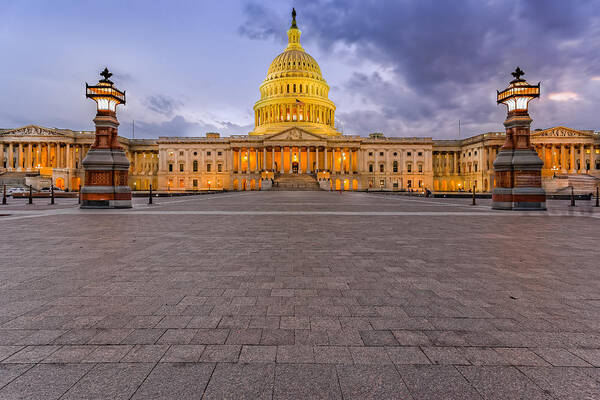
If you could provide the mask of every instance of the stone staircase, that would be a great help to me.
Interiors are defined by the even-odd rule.
[[[596,188],[600,183],[600,179],[590,175],[584,174],[576,174],[570,175],[567,174],[563,175],[557,175],[556,177],[547,179],[544,180],[544,188],[548,194],[570,194],[570,186],[573,186],[575,194],[587,194],[596,192]]]
[[[278,174],[274,180],[274,184],[271,190],[286,191],[316,191],[320,190],[320,188],[316,177],[310,174]]]

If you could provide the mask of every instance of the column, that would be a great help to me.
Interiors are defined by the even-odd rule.
[[[248,146],[246,149],[246,170],[244,170],[248,173],[250,173],[251,172],[250,167],[250,149]]]
[[[592,143],[590,147],[590,171],[594,171],[596,167],[595,160],[596,155],[595,154],[595,149],[593,143]]]
[[[547,169],[547,146],[544,144],[542,144],[542,160],[544,164],[543,167],[543,169]]]
[[[3,169],[4,167],[4,162],[5,154],[4,147],[4,143],[0,142],[0,169]],[[8,168],[8,159],[6,163],[6,168]]]
[[[281,146],[280,149],[280,172],[283,173],[284,173],[284,146]]]
[[[274,164],[275,150],[274,145],[272,148],[272,153],[271,151],[272,155],[271,162],[271,168],[270,168],[273,172],[275,169]]]
[[[566,152],[565,145],[560,144],[560,156],[561,170],[564,172],[566,172]]]
[[[377,149],[375,149],[373,150],[374,156],[374,164],[373,173],[378,173],[379,169],[378,160],[378,153]]]
[[[328,152],[327,147],[324,147],[324,161],[325,169],[327,170],[329,169],[328,156]]]
[[[8,158],[7,169],[11,172],[14,168],[13,149],[13,143],[9,143],[8,152]]]
[[[267,156],[266,147],[263,147],[263,170],[266,170],[266,160]]]
[[[83,152],[83,145],[79,145],[78,152],[78,156],[79,168],[82,168]],[[166,156],[162,158],[164,158],[165,166],[164,168],[166,168]]]
[[[583,173],[586,171],[585,158],[585,152],[584,154],[585,148],[583,143],[581,144],[580,145],[580,166],[579,173]]]
[[[237,169],[238,173],[242,173],[242,158],[241,153],[242,155],[242,151],[241,147],[239,148],[238,149],[238,162]]]
[[[319,148],[317,145],[315,148],[315,167],[316,173],[319,169]]]
[[[66,167],[68,168],[72,168],[71,162],[72,162],[71,150],[70,145],[68,142],[66,145]]]
[[[289,172],[291,175],[292,171],[292,146],[290,146],[289,149]]]
[[[575,145],[570,144],[572,145],[569,146],[570,156],[570,165],[569,172],[573,173],[576,171],[575,160]]]
[[[350,174],[352,174],[353,170],[352,161],[353,163],[353,150],[351,147],[349,150],[349,169],[348,169]]]
[[[457,152],[452,152],[453,164],[453,174],[457,174],[458,173],[457,162],[458,161]]]
[[[27,162],[26,169],[30,170],[32,168],[33,162],[33,147],[32,143],[28,143],[27,152]]]

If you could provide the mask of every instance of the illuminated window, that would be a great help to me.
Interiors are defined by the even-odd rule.
[[[408,180],[407,185],[408,188],[411,188],[412,186],[412,180]]]
[[[217,170],[218,172],[222,172],[222,164],[218,164],[217,166]]]

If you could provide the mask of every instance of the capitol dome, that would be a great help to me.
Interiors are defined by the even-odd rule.
[[[331,135],[340,135],[335,129],[335,104],[328,99],[329,87],[322,75],[321,70],[316,60],[305,51],[300,44],[301,31],[297,28],[295,9],[292,13],[292,24],[288,32],[288,45],[281,54],[275,57],[268,69],[267,75],[260,87],[260,100],[254,105],[255,119],[255,130],[250,134],[257,135],[272,134],[286,129],[293,125],[313,133]]]

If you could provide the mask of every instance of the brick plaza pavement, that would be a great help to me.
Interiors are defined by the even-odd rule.
[[[529,213],[492,212],[486,199],[471,207],[468,199],[430,199],[359,193],[291,192],[245,192],[157,200],[152,207],[136,197],[134,210],[79,210],[73,199],[59,199],[56,207],[15,201],[0,209],[0,399],[144,399],[155,398],[306,399],[569,399],[600,398],[600,214],[585,201],[573,210],[564,202],[550,202],[549,212]]]

